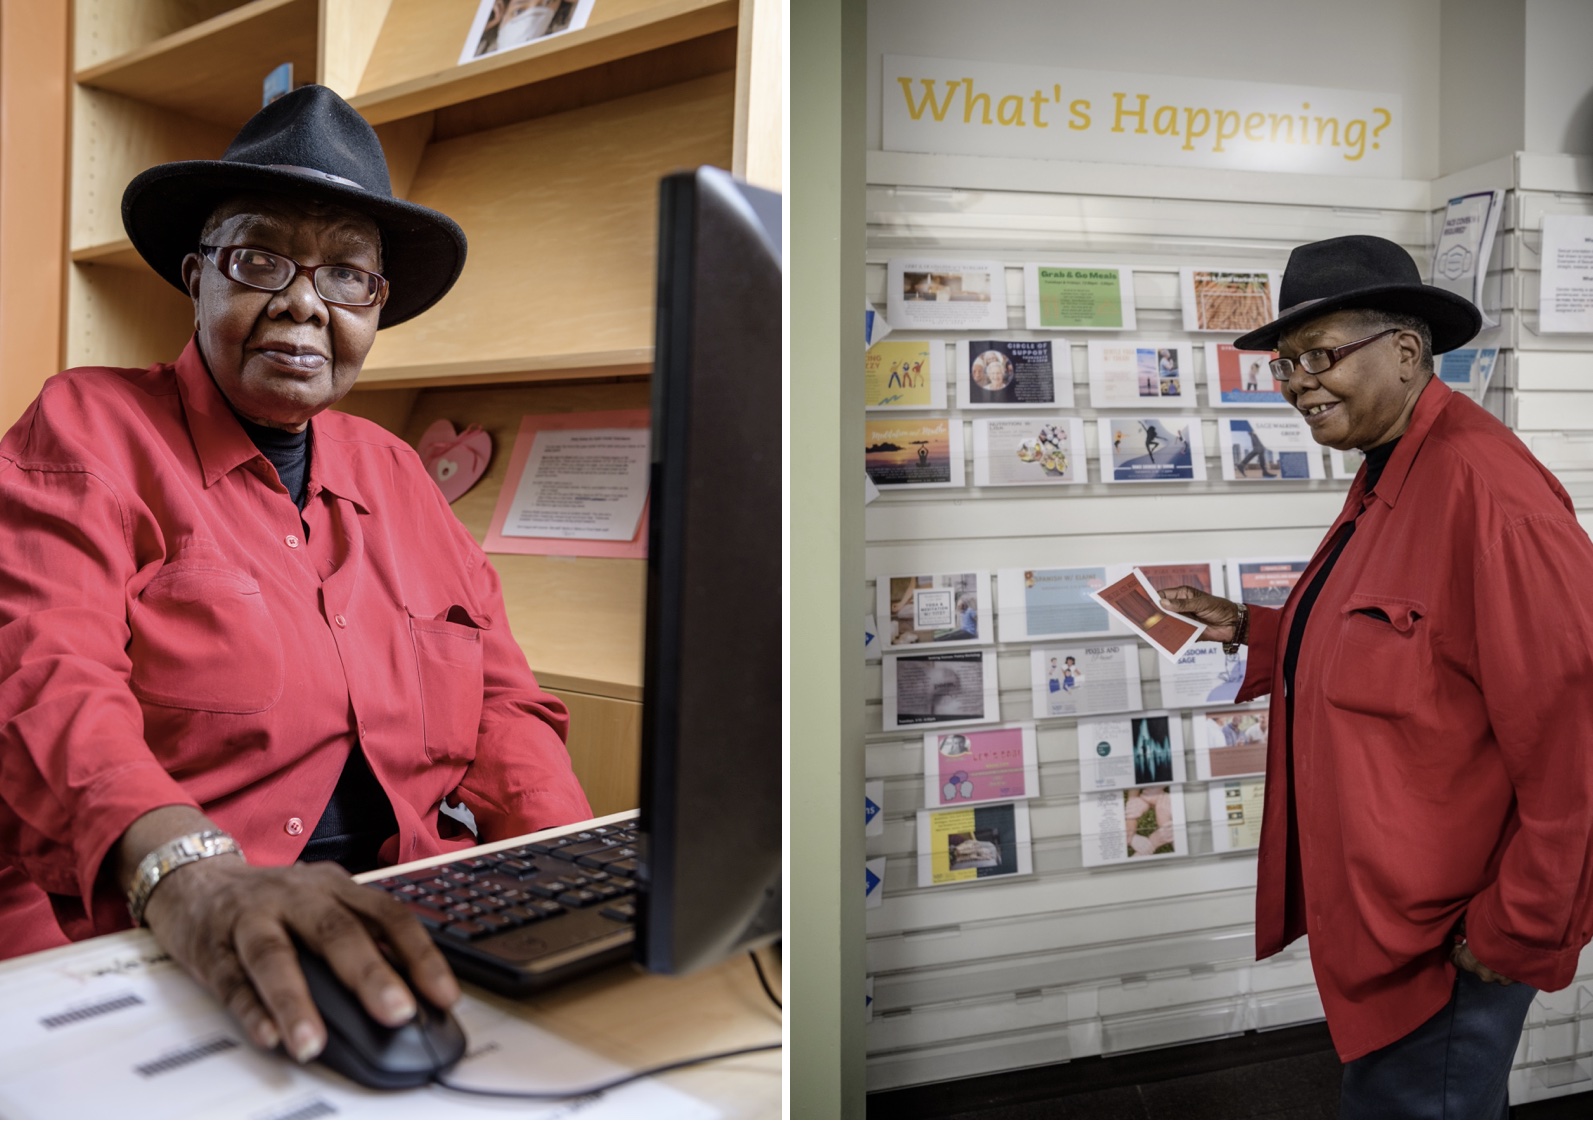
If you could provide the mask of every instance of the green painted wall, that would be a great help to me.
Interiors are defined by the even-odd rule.
[[[861,0],[799,0],[791,7],[790,150],[790,553],[791,557],[790,882],[787,953],[792,997],[788,1004],[790,1105],[792,1118],[864,1117],[865,1109],[864,911],[862,618],[857,606],[863,586],[863,396],[859,372],[863,349],[865,3]]]

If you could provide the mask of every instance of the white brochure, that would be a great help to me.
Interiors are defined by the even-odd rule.
[[[1162,711],[1129,716],[1080,720],[1077,729],[1081,792],[1144,787],[1150,785],[1183,783],[1186,778],[1181,720],[1179,714]]]
[[[1035,486],[1080,484],[1089,482],[1084,444],[1084,421],[1075,417],[1041,417],[1030,418],[978,418],[973,421],[973,452],[974,486]]]
[[[1323,465],[1322,446],[1315,441],[1305,420],[1301,416],[1254,415],[1242,417],[1222,417],[1218,419],[1218,441],[1224,479],[1238,481],[1258,480],[1283,482],[1326,478]]]
[[[887,315],[895,331],[916,330],[951,330],[1004,329],[1008,327],[1006,272],[1004,264],[993,260],[966,261],[934,258],[892,258],[887,265]]]
[[[1192,358],[1192,345],[1186,342],[1162,341],[1111,341],[1091,340],[1088,345],[1088,370],[1091,406],[1097,409],[1126,408],[1151,411],[1169,408],[1195,408],[1199,404]]]
[[[1048,339],[978,339],[957,341],[953,377],[957,390],[957,405],[971,409],[1026,409],[1052,407],[1072,408],[1074,401],[1071,348],[1067,340],[1057,337]]]
[[[1000,720],[996,657],[994,651],[972,651],[883,656],[883,728],[887,730],[929,726],[944,727],[992,723]]]
[[[887,650],[918,649],[928,645],[950,647],[993,643],[995,638],[990,578],[988,571],[913,575],[882,575],[876,578],[876,618],[881,624],[880,644]]]
[[[1133,711],[1143,707],[1137,642],[1130,640],[1100,642],[1075,646],[1034,648],[1031,652],[1031,683],[1034,717],[1040,719]]]
[[[1091,791],[1080,796],[1081,839],[1083,864],[1087,867],[1139,863],[1189,854],[1187,830],[1184,819],[1182,789],[1175,786],[1154,785],[1114,791]]]

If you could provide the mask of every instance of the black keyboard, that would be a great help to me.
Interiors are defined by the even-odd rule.
[[[458,975],[503,995],[519,996],[553,986],[564,980],[630,958],[634,941],[638,839],[633,818],[370,882],[404,902],[428,930]]]

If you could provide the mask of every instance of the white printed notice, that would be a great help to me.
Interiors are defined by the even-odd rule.
[[[1090,867],[1135,862],[1189,854],[1187,830],[1182,811],[1182,791],[1177,787],[1154,785],[1117,791],[1090,791],[1080,796],[1081,839],[1083,865]]]
[[[995,260],[967,261],[932,259],[890,259],[887,268],[887,316],[897,329],[934,330],[1005,329],[1008,325],[1005,265]]]
[[[1161,704],[1170,708],[1197,707],[1234,702],[1246,674],[1248,648],[1242,646],[1236,654],[1226,654],[1220,642],[1199,642],[1188,646],[1175,662],[1160,664]]]
[[[635,535],[648,487],[650,433],[646,430],[608,429],[604,430],[543,431],[536,436],[528,462],[519,482],[502,532],[505,536],[536,538],[572,538],[629,542]]]
[[[1177,714],[1162,712],[1127,717],[1079,722],[1077,729],[1081,792],[1181,783],[1186,779],[1181,720]]]
[[[647,409],[523,416],[504,478],[514,485],[502,487],[484,543],[487,552],[554,554],[640,558],[645,557],[650,433]]]
[[[1035,648],[1031,650],[1031,682],[1034,718],[1048,718],[1137,710],[1143,706],[1137,642],[1125,641],[1072,647]]]
[[[1556,214],[1543,216],[1539,324],[1539,333],[1593,333],[1593,215]]]

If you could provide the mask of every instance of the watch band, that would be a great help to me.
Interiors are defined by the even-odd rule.
[[[1248,636],[1248,624],[1249,606],[1242,602],[1237,605],[1238,616],[1235,626],[1234,638],[1230,641],[1222,643],[1222,647],[1225,654],[1237,654],[1240,647],[1246,643]]]
[[[176,869],[199,860],[242,852],[235,839],[223,831],[212,828],[176,838],[154,849],[141,860],[135,872],[128,894],[128,910],[135,926],[142,925],[144,911],[157,884]]]

